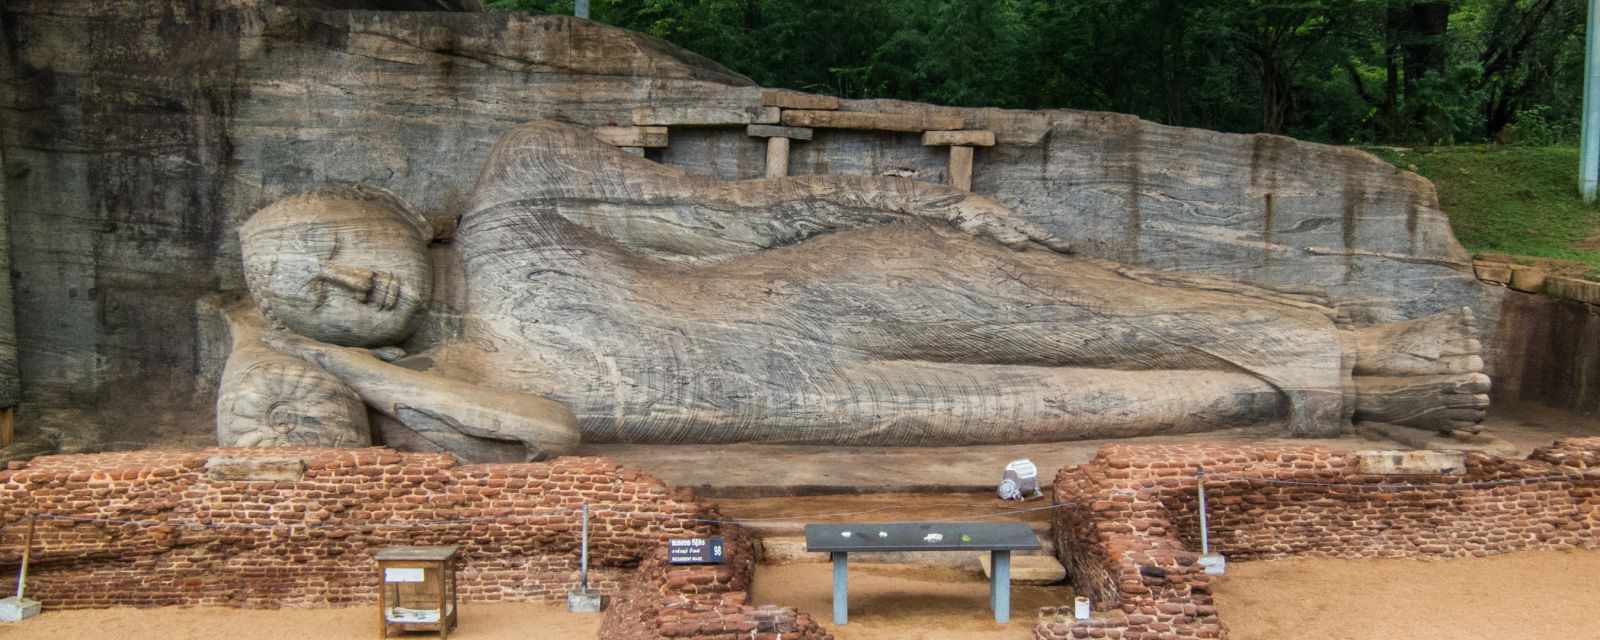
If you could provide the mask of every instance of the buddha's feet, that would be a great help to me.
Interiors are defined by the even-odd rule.
[[[1357,362],[1354,369],[1357,397],[1355,415],[1357,421],[1383,422],[1444,431],[1457,430],[1477,431],[1489,404],[1490,378],[1482,372],[1481,343],[1477,338],[1471,310],[1464,307],[1458,311],[1443,313],[1412,321],[1382,325],[1355,332]]]

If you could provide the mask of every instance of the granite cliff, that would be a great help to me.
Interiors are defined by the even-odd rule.
[[[737,112],[761,109],[762,88],[710,60],[646,36],[571,17],[488,13],[349,10],[347,3],[248,0],[176,1],[7,0],[0,11],[0,162],[4,162],[0,209],[9,219],[24,432],[48,433],[69,447],[95,443],[207,444],[213,436],[211,409],[228,348],[223,325],[199,303],[210,294],[244,287],[236,228],[251,211],[325,181],[357,181],[389,189],[436,220],[454,217],[495,139],[516,123],[542,118],[589,126],[632,125],[636,109]],[[1494,328],[1500,290],[1479,286],[1428,181],[1358,151],[1269,136],[1236,135],[1157,125],[1128,116],[1087,112],[947,108],[890,101],[844,101],[843,109],[961,119],[962,128],[993,130],[997,144],[977,151],[971,185],[1069,242],[1082,254],[1152,268],[1219,276],[1259,287],[1324,299],[1352,326],[1410,319],[1462,306],[1473,307],[1484,329]],[[788,174],[896,175],[944,183],[947,155],[908,132],[829,130],[792,147]],[[767,145],[738,127],[673,127],[669,145],[649,156],[694,173],[732,179],[762,176]],[[443,299],[419,340],[449,332],[453,300]],[[456,250],[446,241],[433,250],[448,259]],[[458,277],[443,259],[437,279]]]

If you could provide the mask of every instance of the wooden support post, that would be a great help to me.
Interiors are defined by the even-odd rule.
[[[773,125],[753,124],[747,127],[747,136],[767,138],[767,150],[765,174],[767,178],[783,177],[788,175],[790,140],[811,140],[814,132],[808,128],[786,127]]]
[[[788,170],[790,143],[789,138],[781,137],[769,137],[767,141],[766,170],[766,177],[771,178],[788,176]]]
[[[10,446],[14,439],[14,420],[16,407],[8,407],[0,411],[0,448],[4,448]]]
[[[950,146],[949,151],[949,159],[948,170],[950,186],[965,191],[972,191],[973,147],[967,146]]]

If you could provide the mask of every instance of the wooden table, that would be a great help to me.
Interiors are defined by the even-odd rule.
[[[905,551],[990,551],[991,557],[990,606],[998,623],[1009,622],[1010,596],[1010,556],[1012,551],[1036,550],[1042,547],[1030,526],[1021,523],[842,523],[838,524],[809,524],[804,527],[807,552],[830,552],[833,564],[833,620],[836,625],[847,625],[848,615],[847,571],[849,553]]]
[[[381,549],[376,555],[380,584],[378,604],[380,623],[380,638],[388,638],[391,630],[410,631],[437,631],[442,640],[457,626],[458,613],[455,571],[459,555],[459,546],[400,546]],[[400,607],[401,604],[413,604],[412,599],[435,608]],[[430,620],[427,611],[436,613]]]

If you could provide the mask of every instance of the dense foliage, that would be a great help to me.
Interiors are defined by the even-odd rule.
[[[1545,144],[1575,140],[1582,85],[1584,1],[1573,0],[591,0],[591,16],[598,21],[650,33],[717,60],[763,84],[852,97],[898,98],[953,105],[1093,109],[1132,113],[1160,122],[1232,131],[1267,131],[1332,142],[1439,143],[1490,140]],[[571,14],[573,0],[488,0],[492,8]]]

